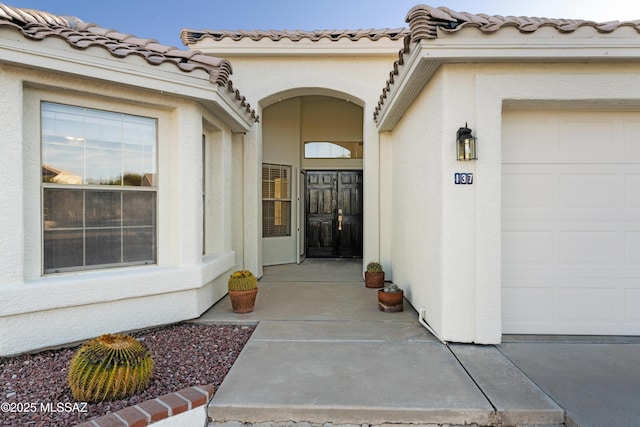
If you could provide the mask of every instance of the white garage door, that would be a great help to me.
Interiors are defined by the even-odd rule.
[[[617,335],[640,335],[640,112],[619,112],[514,110],[503,113],[502,241],[502,285],[503,333]]]

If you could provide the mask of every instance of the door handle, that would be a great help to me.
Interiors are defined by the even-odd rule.
[[[343,215],[342,216],[343,211],[342,209],[338,209],[338,231],[342,231],[342,227]]]

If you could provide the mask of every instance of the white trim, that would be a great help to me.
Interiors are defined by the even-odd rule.
[[[115,58],[102,48],[95,47],[80,51],[73,50],[62,40],[46,40],[35,42],[25,42],[24,37],[18,39],[0,38],[0,61],[24,67],[25,66],[78,76],[86,78],[116,82],[134,87],[152,90],[160,93],[196,99],[224,121],[235,132],[247,132],[253,125],[253,121],[235,99],[235,94],[227,89],[210,82],[208,73],[203,70],[196,70],[189,72],[179,71],[174,64],[149,65],[145,60],[134,55],[126,58]],[[63,44],[58,47],[54,43]]]
[[[247,37],[237,41],[229,37],[218,40],[206,36],[201,39],[189,45],[189,49],[196,49],[205,53],[221,57],[238,56],[264,57],[275,56],[321,57],[326,56],[354,56],[363,57],[395,54],[403,44],[404,36],[394,40],[384,36],[377,40],[373,40],[365,36],[355,41],[344,37],[338,40],[331,40],[324,38],[314,41],[304,37],[300,40],[293,41],[285,37],[277,41],[265,36],[257,41]]]
[[[534,34],[522,34],[513,28],[506,28],[495,34],[478,34],[476,29],[470,28],[452,34],[439,31],[439,37],[410,44],[410,53],[403,58],[405,62],[386,96],[376,121],[379,131],[392,131],[423,88],[431,79],[443,63],[520,63],[524,62],[539,63],[566,63],[570,62],[609,63],[636,61],[640,54],[635,30],[622,28],[611,34],[600,34],[593,28],[591,32],[586,28],[568,35],[558,35],[557,30],[541,29]]]
[[[228,252],[222,255],[203,257],[202,262],[198,265],[177,267],[148,266],[113,268],[88,272],[53,274],[38,279],[16,284],[3,284],[3,291],[0,295],[0,317],[23,314],[33,312],[107,302],[198,289],[235,266],[235,252]]]

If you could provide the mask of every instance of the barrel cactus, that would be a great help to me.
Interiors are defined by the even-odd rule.
[[[382,288],[384,285],[385,274],[382,267],[380,263],[376,262],[370,262],[367,266],[366,270],[364,274],[365,280],[365,286],[369,288]]]
[[[377,262],[371,262],[367,265],[367,269],[366,271],[370,273],[379,273],[383,271],[381,264]]]
[[[78,350],[71,363],[68,376],[68,382],[75,401],[97,402],[122,399],[140,392],[146,388],[153,373],[153,362],[150,352],[145,345],[129,335],[115,334],[106,334],[90,340]]]
[[[252,290],[257,288],[257,280],[255,276],[248,270],[241,270],[233,273],[230,277],[228,283],[228,287],[229,291],[245,291]]]

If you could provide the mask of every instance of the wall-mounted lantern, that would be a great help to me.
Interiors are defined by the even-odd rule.
[[[477,160],[477,138],[472,135],[472,130],[467,127],[467,122],[464,127],[459,128],[457,132],[457,139],[456,143],[457,149],[457,160],[462,161]]]

